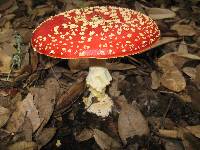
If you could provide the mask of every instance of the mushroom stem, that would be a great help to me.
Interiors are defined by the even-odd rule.
[[[108,116],[112,109],[113,103],[110,97],[105,93],[106,89],[106,86],[109,85],[112,79],[112,78],[106,66],[105,60],[103,60],[91,59],[90,62],[89,72],[87,77],[86,79],[86,83],[89,88],[90,93],[89,97],[85,98],[84,99],[85,106],[87,109],[87,111],[93,113],[97,115],[97,116],[106,117]],[[96,100],[94,103],[94,99],[96,99]]]

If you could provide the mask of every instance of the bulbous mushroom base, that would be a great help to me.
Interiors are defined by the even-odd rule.
[[[85,105],[85,110],[86,108],[87,112],[95,114],[98,116],[103,117],[103,118],[108,116],[109,114],[112,110],[113,102],[110,97],[106,94],[102,97],[97,97],[95,96],[91,93],[89,97],[87,97],[83,98],[83,101]]]
[[[88,112],[96,114],[98,116],[103,117],[107,117],[112,110],[113,102],[109,96],[105,93],[106,87],[108,85],[109,85],[112,78],[107,68],[106,67],[98,66],[93,66],[89,68],[89,72],[88,75],[86,79],[86,83],[89,88],[90,93],[89,97],[85,97],[83,100],[85,107]]]

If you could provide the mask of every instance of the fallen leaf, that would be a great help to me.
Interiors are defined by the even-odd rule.
[[[151,50],[152,49],[159,46],[172,42],[178,40],[178,38],[172,37],[162,37],[157,41],[159,42],[157,42],[151,46]]]
[[[123,143],[126,144],[127,142],[127,138],[133,137],[137,135],[138,136],[148,135],[149,134],[149,130],[147,121],[146,120],[136,105],[132,105],[128,104],[126,101],[122,103],[121,108],[121,109],[118,120],[118,129],[119,135]]]
[[[179,92],[185,89],[186,85],[186,83],[185,79],[180,71],[175,67],[172,67],[170,68],[166,71],[165,71],[160,80],[162,85],[167,88],[173,91],[178,92]]]
[[[160,75],[155,71],[154,70],[151,74],[151,80],[152,80],[151,84],[151,88],[155,90],[156,88],[157,90],[160,86]]]
[[[176,55],[186,58],[196,60],[200,60],[200,57],[196,55],[188,53],[189,54],[179,54],[179,53]]]
[[[160,8],[146,8],[146,9],[148,16],[155,20],[157,20],[169,18],[174,18],[176,15],[176,13],[168,9]]]
[[[8,121],[6,126],[6,130],[8,130],[10,132],[14,132],[14,133],[18,131],[22,126],[24,122],[26,114],[26,110],[24,110],[23,105],[23,101],[18,101],[16,104],[16,109],[13,113]]]
[[[178,54],[188,54],[188,48],[185,42],[186,41],[182,41],[179,45],[178,50],[177,49]]]
[[[5,144],[9,143],[12,137],[14,137],[11,135],[13,134],[7,131],[8,130],[0,129],[0,142],[4,141],[2,142]]]
[[[79,96],[84,92],[85,86],[85,82],[83,81],[79,82],[77,82],[72,85],[63,95],[61,95],[56,104],[55,111],[55,113],[61,113],[72,105]]]
[[[196,85],[199,87],[200,87],[200,65],[197,65],[196,68],[195,80],[194,80]]]
[[[30,91],[33,96],[34,96],[34,100],[33,100],[39,113],[39,117],[43,119],[42,123],[37,131],[38,134],[46,124],[50,118],[53,112],[56,99],[56,97],[58,93],[60,88],[59,89],[59,84],[57,80],[53,78],[50,78],[46,80],[44,88],[30,88]]]
[[[57,129],[55,128],[44,128],[41,132],[37,137],[35,137],[36,142],[38,145],[38,149],[40,149],[44,146],[52,139],[55,134]]]
[[[34,142],[20,141],[21,142],[17,142],[9,146],[8,145],[8,150],[37,150],[37,144]]]
[[[121,149],[121,147],[119,143],[120,142],[118,142],[108,135],[102,131],[101,131],[97,129],[93,129],[94,134],[94,138],[96,142],[102,150],[114,150]]]
[[[0,72],[3,73],[9,73],[11,70],[10,66],[11,64],[11,56],[7,55],[3,50],[2,51],[0,47]]]
[[[175,24],[172,26],[171,25],[171,30],[173,30],[177,31],[178,35],[181,36],[192,36],[196,34],[196,32],[192,26],[190,25]]]
[[[132,64],[118,63],[106,63],[106,68],[107,66],[108,70],[113,70],[118,71],[127,70],[134,69],[137,67]]]
[[[186,129],[187,129],[194,135],[199,138],[200,138],[200,125],[195,125],[197,126],[187,126]]]
[[[111,86],[109,88],[109,92],[110,96],[114,97],[118,97],[120,95],[121,91],[119,89],[119,85],[121,81],[125,79],[125,76],[121,74],[118,72],[113,72],[112,75],[113,79],[111,83]]]
[[[4,126],[8,120],[10,115],[10,111],[8,109],[1,106],[0,107],[0,128]]]
[[[185,67],[181,70],[193,80],[195,79],[197,70],[195,69],[197,68],[189,67]]]
[[[33,129],[33,132],[35,132],[39,127],[43,120],[43,118],[40,118],[39,113],[34,103],[33,96],[30,92],[23,101],[23,108],[25,112],[26,110],[26,117],[29,118]]]
[[[91,129],[85,129],[87,128],[84,129],[79,133],[75,135],[75,137],[76,141],[80,142],[88,140],[92,138],[93,136],[93,130]]]

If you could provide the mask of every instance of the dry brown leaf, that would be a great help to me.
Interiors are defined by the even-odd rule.
[[[3,73],[8,73],[12,70],[10,68],[11,62],[11,56],[7,55],[3,50],[2,51],[0,47],[0,72]]]
[[[196,55],[188,53],[189,54],[181,54],[177,53],[177,55],[185,58],[196,60],[200,60],[200,57]]]
[[[121,74],[118,72],[113,72],[112,75],[113,79],[111,83],[111,86],[109,88],[109,92],[110,96],[114,97],[118,97],[120,95],[121,91],[120,92],[119,87],[120,81],[121,81],[125,79],[125,76]]]
[[[39,6],[38,6],[35,8],[34,9],[32,12],[32,19],[36,17],[42,16],[46,14],[51,13],[53,10],[53,6],[51,5],[41,5]]]
[[[4,126],[8,120],[10,115],[10,111],[8,109],[1,106],[0,107],[0,128]]]
[[[7,125],[7,130],[11,132],[17,132],[22,126],[24,122],[26,116],[30,121],[33,129],[33,132],[37,130],[42,122],[42,121],[39,116],[38,111],[33,101],[33,95],[32,95],[29,93],[23,101],[17,103],[17,108],[15,112],[12,115]]]
[[[151,74],[151,78],[152,80],[151,84],[151,88],[154,89],[154,90],[159,88],[160,86],[160,75],[155,71],[154,70]]]
[[[34,100],[33,100],[39,113],[39,117],[42,118],[43,118],[42,124],[40,126],[40,130],[36,131],[39,133],[42,129],[46,123],[47,123],[53,112],[56,99],[56,97],[59,91],[59,85],[57,80],[53,78],[49,78],[45,83],[45,87],[43,88],[30,88],[30,91],[33,96],[34,96]]]
[[[189,67],[185,67],[181,70],[193,80],[195,79],[197,70],[195,69],[197,68]]]
[[[65,110],[70,107],[79,96],[84,92],[85,86],[85,82],[83,81],[79,82],[77,82],[72,85],[58,100],[56,104],[56,113],[59,113]]]
[[[85,129],[87,128],[83,129],[80,133],[75,135],[75,137],[76,141],[80,142],[88,140],[92,138],[93,136],[93,130],[91,129]]]
[[[117,71],[118,69],[118,71],[125,70],[135,69],[137,67],[131,64],[119,63],[106,63],[106,68],[107,66],[108,70],[113,70]]]
[[[102,150],[116,150],[121,149],[121,147],[119,143],[120,142],[118,142],[108,135],[102,131],[101,131],[97,129],[93,129],[94,134],[94,138],[96,142]]]
[[[39,135],[35,138],[36,142],[38,145],[38,149],[40,149],[44,146],[52,139],[56,132],[56,128],[44,128]]]
[[[34,103],[33,98],[33,96],[30,92],[23,101],[23,107],[25,112],[26,110],[26,117],[29,118],[30,121],[33,129],[33,132],[35,132],[39,127],[43,120],[43,118],[40,118],[39,113]]]
[[[149,134],[149,130],[147,121],[146,120],[136,105],[131,105],[126,102],[123,102],[121,107],[122,107],[121,111],[119,115],[118,122],[118,131],[121,139],[124,144],[128,143],[127,142],[127,138],[137,136],[135,135],[140,136],[147,135]]]
[[[196,32],[192,26],[190,25],[175,24],[172,26],[171,25],[171,30],[173,30],[177,31],[178,35],[181,36],[192,36],[196,34]]]
[[[161,37],[158,42],[157,42],[151,46],[151,49],[165,44],[178,40],[178,38],[172,37]]]
[[[187,126],[186,129],[187,129],[194,135],[199,138],[200,138],[200,125],[195,125],[197,126]]]
[[[182,41],[179,45],[178,50],[177,49],[178,54],[188,54],[188,48],[185,42],[186,41]]]
[[[172,67],[170,68],[166,71],[164,73],[161,78],[161,84],[165,87],[173,91],[178,92],[179,92],[185,89],[186,85],[186,83],[185,79],[180,71],[175,67]]]
[[[8,150],[37,150],[37,144],[34,142],[20,141],[21,142],[17,142],[9,146],[8,145]]]
[[[24,122],[26,114],[26,110],[24,110],[23,105],[23,101],[18,101],[16,104],[16,108],[15,112],[13,112],[12,116],[10,118],[7,123],[6,127],[6,131],[7,130],[10,132],[14,132],[14,133],[18,131],[22,126]]]
[[[170,18],[174,18],[176,15],[176,13],[168,9],[160,8],[146,8],[146,9],[148,16],[155,20],[163,19]]]
[[[200,87],[200,65],[197,65],[196,68],[195,80],[195,84],[199,87]]]

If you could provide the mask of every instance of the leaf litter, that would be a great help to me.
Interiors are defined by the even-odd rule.
[[[61,148],[68,149],[70,145],[75,149],[135,149],[140,148],[147,149],[155,146],[178,149],[178,145],[173,143],[167,138],[172,138],[179,142],[180,145],[186,148],[190,148],[195,145],[199,144],[195,138],[199,138],[199,126],[200,122],[199,117],[200,104],[199,99],[200,80],[199,29],[199,21],[197,17],[200,13],[198,10],[198,2],[191,1],[189,6],[186,1],[181,4],[171,2],[159,1],[155,1],[151,3],[146,1],[135,2],[115,1],[65,1],[59,0],[54,2],[45,0],[40,3],[32,0],[22,1],[9,0],[0,2],[0,71],[0,149],[5,147],[12,150],[25,149],[57,149]],[[88,94],[84,80],[87,74],[89,65],[88,60],[76,60],[76,64],[67,64],[67,60],[51,59],[37,54],[33,52],[30,46],[31,33],[38,24],[47,17],[62,11],[92,5],[114,5],[132,8],[145,13],[157,21],[162,35],[159,41],[150,48],[150,51],[140,55],[108,60],[106,64],[113,76],[113,80],[108,90],[109,94],[115,103],[112,114],[106,119],[98,118],[85,112],[82,102],[82,97]],[[16,34],[20,34],[23,42],[19,45],[22,51],[20,55],[22,66],[16,69],[11,68],[13,56],[16,52],[16,39],[14,38]],[[159,125],[155,125],[156,120],[151,118],[156,116],[161,121]],[[167,47],[171,44],[171,48]],[[143,140],[146,138],[150,140]]]

